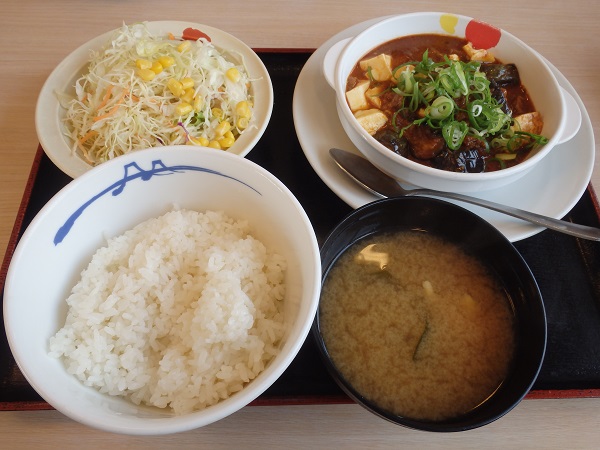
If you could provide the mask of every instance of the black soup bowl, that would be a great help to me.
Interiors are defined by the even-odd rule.
[[[355,243],[373,235],[414,230],[437,236],[444,242],[456,245],[487,267],[489,274],[497,280],[508,302],[512,315],[514,334],[513,356],[507,374],[497,388],[484,400],[466,412],[438,420],[417,419],[395,413],[364,395],[346,379],[334,361],[322,331],[323,301],[319,307],[312,330],[324,362],[330,374],[350,398],[371,412],[391,422],[414,429],[436,432],[456,432],[477,428],[490,423],[506,414],[519,403],[532,387],[539,373],[545,353],[547,337],[547,324],[543,300],[534,276],[521,255],[502,233],[480,217],[461,207],[444,201],[421,197],[406,197],[379,200],[360,207],[344,218],[327,237],[321,248],[323,284],[341,255]],[[369,351],[364,348],[357,348],[352,351]],[[422,393],[434,397],[436,392]]]

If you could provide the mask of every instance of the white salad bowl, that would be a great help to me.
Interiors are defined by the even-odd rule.
[[[324,75],[330,85],[335,89],[337,110],[342,126],[352,142],[362,154],[381,170],[403,182],[417,186],[445,191],[464,192],[475,192],[498,188],[521,178],[549,153],[553,147],[570,139],[577,133],[581,123],[581,112],[574,98],[560,86],[548,65],[540,55],[516,37],[507,32],[466,16],[436,12],[422,12],[384,18],[355,36],[341,41],[331,47],[324,59],[323,66]],[[371,50],[391,40],[405,36],[430,33],[454,36],[468,39],[472,36],[481,37],[491,34],[496,43],[486,49],[502,62],[516,64],[523,84],[538,111],[542,114],[544,124],[542,135],[549,140],[546,144],[533,150],[527,159],[515,166],[494,172],[472,173],[451,172],[426,166],[410,160],[393,152],[373,138],[356,120],[345,97],[347,79],[354,66]]]
[[[35,112],[35,122],[38,138],[42,147],[50,159],[64,172],[72,178],[79,176],[93,167],[73,151],[73,142],[66,134],[65,114],[66,110],[62,107],[58,97],[64,94],[75,96],[75,83],[87,70],[89,64],[91,51],[98,51],[105,46],[117,30],[111,30],[83,44],[67,56],[51,73],[40,91]],[[273,87],[268,71],[258,55],[242,41],[230,34],[219,29],[198,23],[179,21],[153,21],[146,23],[148,30],[156,36],[171,33],[176,37],[180,37],[186,28],[197,29],[209,35],[211,41],[231,62],[244,65],[251,81],[250,91],[253,102],[253,115],[249,126],[227,151],[242,156],[250,152],[263,134],[269,122],[273,106]]]
[[[212,423],[233,413],[253,401],[275,382],[295,357],[309,332],[317,307],[321,284],[319,247],[313,228],[303,208],[291,192],[272,174],[246,158],[212,149],[188,146],[166,146],[121,156],[96,167],[74,180],[53,197],[36,216],[19,241],[7,273],[3,306],[5,328],[11,350],[22,373],[34,389],[53,407],[67,416],[86,425],[111,432],[138,435],[166,434],[188,430]],[[106,395],[85,385],[67,371],[62,360],[49,355],[49,340],[65,323],[67,309],[66,299],[96,250],[104,245],[108,237],[119,235],[145,220],[162,215],[175,207],[199,211],[218,210],[235,219],[245,219],[249,222],[253,236],[286,259],[284,314],[284,333],[279,352],[260,374],[240,391],[214,405],[192,413],[179,415],[154,407],[136,405],[123,397]]]

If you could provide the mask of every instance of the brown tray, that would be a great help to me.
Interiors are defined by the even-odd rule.
[[[600,397],[600,243],[582,240],[550,231],[543,232],[515,244],[529,265],[537,280],[545,302],[548,321],[548,343],[545,359],[538,378],[527,398]],[[279,51],[257,50],[272,78],[276,99],[271,121],[263,137],[247,157],[266,168],[286,184],[302,204],[314,225],[318,240],[322,243],[328,232],[352,209],[330,190],[315,173],[305,157],[295,133],[292,114],[292,98],[297,77],[312,52],[303,50]],[[351,401],[332,380],[322,363],[313,336],[309,335],[296,358],[275,384],[255,401],[254,405],[346,403]],[[42,149],[38,148],[0,273],[0,287],[3,291],[8,266],[18,240],[29,223],[46,202],[71,180],[48,159]],[[0,335],[0,410],[31,410],[51,408],[26,381],[15,362],[8,345],[3,320]],[[600,227],[600,206],[590,185],[580,200],[564,219],[592,226]]]

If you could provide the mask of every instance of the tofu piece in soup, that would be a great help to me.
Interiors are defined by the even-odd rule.
[[[358,111],[353,114],[359,123],[370,135],[374,135],[379,129],[386,125],[388,119],[386,115],[381,111],[377,109],[371,109]]]
[[[380,54],[374,57],[364,60],[359,63],[362,70],[369,71],[372,78],[377,81],[386,81],[392,79],[391,56],[386,54]]]
[[[522,114],[513,118],[514,122],[513,129],[517,131],[521,131],[530,133],[535,134],[541,134],[543,127],[543,120],[539,112],[531,112],[529,113]]]
[[[364,80],[356,85],[355,87],[346,93],[346,97],[350,108],[353,112],[360,110],[367,109],[369,105],[365,94],[368,89],[370,84],[368,80]]]

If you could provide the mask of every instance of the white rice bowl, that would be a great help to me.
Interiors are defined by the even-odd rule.
[[[141,151],[104,163],[76,179],[55,195],[33,220],[19,241],[8,269],[4,295],[4,321],[10,348],[23,375],[44,400],[63,414],[86,425],[112,432],[139,435],[167,434],[197,428],[224,418],[255,400],[276,381],[298,353],[314,320],[321,284],[319,247],[311,224],[297,198],[274,176],[246,158],[212,149],[184,146],[171,146]],[[117,250],[98,250],[107,246],[124,247],[129,259],[115,264],[114,272],[128,281],[106,298],[90,294],[110,279],[101,267],[88,266],[95,253],[117,259]],[[193,242],[203,249],[210,245],[219,242],[228,250],[214,250],[212,257],[185,254]],[[152,302],[137,304],[148,290],[161,297],[162,304],[174,303],[159,314]],[[152,236],[136,250],[128,249],[135,234]],[[184,216],[189,212],[200,225],[191,233]],[[179,287],[164,281],[178,270]],[[87,311],[79,311],[67,305],[67,298]],[[130,231],[139,225],[151,227],[151,231]],[[90,292],[82,302],[75,302],[80,292]],[[199,301],[204,294],[213,298],[209,303]],[[182,238],[177,228],[186,228],[187,237]],[[162,221],[171,221],[167,227],[159,226]],[[205,274],[215,268],[212,279]],[[210,229],[209,239],[202,230]]]

